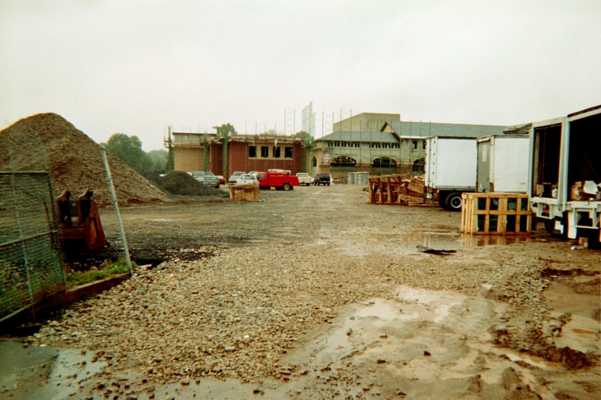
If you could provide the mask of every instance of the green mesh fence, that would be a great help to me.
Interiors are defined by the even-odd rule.
[[[54,217],[53,198],[49,176],[44,172],[0,172],[0,321],[53,293],[64,290],[65,286],[65,276],[59,249],[58,232]]]

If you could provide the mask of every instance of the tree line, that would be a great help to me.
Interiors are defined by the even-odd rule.
[[[135,135],[129,136],[123,133],[114,133],[104,145],[108,152],[124,161],[134,170],[148,179],[155,180],[161,174],[173,169],[169,162],[169,152],[166,150],[152,150],[146,153],[142,148],[142,141]]]

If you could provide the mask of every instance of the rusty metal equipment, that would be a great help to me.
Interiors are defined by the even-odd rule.
[[[59,196],[56,199],[58,210],[60,234],[61,243],[66,247],[93,252],[103,249],[107,244],[98,209],[98,205],[93,198],[93,192],[88,189],[80,195],[73,202],[70,192],[66,190]]]

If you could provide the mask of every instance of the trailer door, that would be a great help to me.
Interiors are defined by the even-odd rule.
[[[437,174],[436,179],[437,188],[443,190],[475,190],[477,177],[477,144],[476,139],[461,139],[439,138],[437,160]]]

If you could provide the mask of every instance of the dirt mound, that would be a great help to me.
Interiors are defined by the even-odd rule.
[[[100,146],[63,117],[53,113],[43,113],[34,115],[20,120],[0,132],[0,170],[46,170],[51,173],[55,194],[67,189],[77,195],[88,188],[94,190],[96,199],[103,205],[111,202],[104,173]],[[166,195],[160,190],[118,158],[109,154],[109,162],[118,198],[120,203],[146,202],[166,199]]]
[[[203,185],[186,172],[178,171],[173,171],[162,177],[158,177],[157,184],[164,190],[172,194],[181,195],[205,196],[210,195],[222,196],[225,192],[221,191],[221,190]]]

